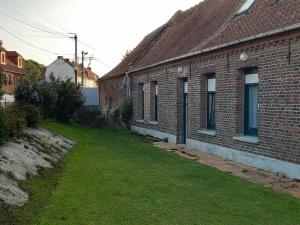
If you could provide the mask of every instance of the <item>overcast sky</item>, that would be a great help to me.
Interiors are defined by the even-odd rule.
[[[15,50],[22,54],[26,59],[33,59],[47,65],[56,59],[55,53],[62,55],[66,58],[74,58],[74,43],[71,39],[59,37],[53,38],[53,34],[48,33],[58,32],[63,33],[55,36],[62,36],[70,32],[74,32],[78,33],[79,40],[83,42],[79,44],[79,53],[83,50],[89,52],[89,56],[93,55],[99,61],[93,61],[91,65],[93,69],[98,75],[102,76],[116,65],[122,58],[126,51],[134,48],[142,39],[146,35],[169,20],[172,15],[178,10],[185,10],[199,3],[202,0],[153,0],[149,1],[143,0],[108,0],[106,1],[92,0],[0,0],[0,40],[3,40],[5,47],[9,50]],[[26,44],[4,31],[3,28],[31,44],[42,49],[40,50]],[[42,24],[45,31],[37,31],[33,26],[41,28]],[[87,44],[93,48],[83,45],[82,43]],[[53,52],[51,53],[42,50]]]

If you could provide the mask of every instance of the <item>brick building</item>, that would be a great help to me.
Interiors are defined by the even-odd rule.
[[[300,0],[206,0],[186,11],[179,11],[164,25],[147,36],[128,57],[111,72],[98,82],[102,96],[102,85],[109,87],[109,92],[115,94],[116,99],[123,98],[121,92],[115,92],[114,83],[119,83],[126,72],[130,78],[134,110],[132,129],[140,133],[150,135],[176,143],[183,143],[189,147],[197,149],[274,172],[281,173],[291,178],[300,179]]]
[[[5,74],[8,82],[6,86],[4,87],[5,95],[6,98],[11,99],[9,96],[13,96],[15,88],[17,85],[20,79],[22,79],[26,74],[26,69],[23,68],[23,58],[20,54],[15,51],[8,51],[3,47],[3,43],[4,42],[0,41],[0,69],[0,73]]]

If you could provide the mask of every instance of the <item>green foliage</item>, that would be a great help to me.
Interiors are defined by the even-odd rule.
[[[79,87],[74,84],[70,79],[65,81],[58,79],[54,78],[54,76],[50,76],[50,81],[45,81],[33,76],[29,76],[20,82],[15,91],[15,97],[16,101],[22,104],[29,104],[37,106],[40,110],[44,118],[55,118],[62,121],[66,121],[71,118],[71,117],[76,110],[82,106],[83,102],[83,96]]]
[[[37,127],[41,119],[40,111],[39,108],[33,105],[27,104],[23,105],[22,104],[21,108],[23,111],[25,115],[26,126],[29,127]]]
[[[54,84],[54,88],[56,92],[57,96],[55,104],[55,118],[61,121],[68,121],[77,109],[79,109],[83,104],[83,95],[82,95],[80,87],[75,85],[71,80],[71,79],[64,81],[52,79],[52,83]]]
[[[131,127],[130,126],[130,122],[132,118],[133,113],[133,109],[132,100],[131,98],[126,98],[122,103],[120,108],[122,121],[126,124],[127,128]]]
[[[106,125],[105,117],[104,116],[99,109],[83,107],[82,107],[78,110],[77,110],[72,118],[73,122],[86,126],[92,127],[97,128],[95,127],[100,127]]]
[[[33,60],[25,60],[24,63],[24,67],[27,71],[27,76],[31,76],[39,78],[43,76],[42,72],[44,71],[45,67],[44,65],[40,64],[37,62]]]
[[[7,79],[5,75],[6,74],[0,73],[0,101],[4,93],[3,89],[3,85],[4,87],[7,83]]]
[[[24,127],[26,127],[26,114],[20,104],[11,104],[13,105],[8,105],[6,109],[5,110],[6,116],[9,123],[9,129],[8,131],[10,136],[20,136]]]
[[[15,99],[17,102],[35,105],[37,105],[37,106],[41,104],[41,100],[40,98],[39,91],[42,81],[36,77],[32,76],[26,76],[26,78],[21,80],[15,90]]]
[[[7,139],[9,135],[9,126],[8,119],[4,110],[0,107],[0,144],[3,144]]]

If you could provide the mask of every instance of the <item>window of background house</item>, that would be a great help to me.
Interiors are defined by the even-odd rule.
[[[241,14],[247,11],[252,6],[255,1],[256,0],[244,0],[244,2],[240,9],[238,10],[237,14]]]
[[[244,115],[245,123],[245,135],[257,136],[258,134],[258,107],[259,109],[258,100],[258,85],[259,83],[258,72],[257,68],[253,68],[245,71],[245,107],[244,111],[245,111]]]
[[[209,75],[207,81],[207,129],[211,130],[215,130],[215,105],[216,87],[216,79],[214,75]]]
[[[1,63],[4,64],[6,63],[5,57],[5,53],[1,53]]]
[[[22,67],[22,58],[20,56],[18,59],[18,67]]]

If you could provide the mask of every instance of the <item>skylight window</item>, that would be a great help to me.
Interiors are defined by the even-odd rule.
[[[240,14],[245,12],[252,6],[255,1],[256,0],[245,0],[244,3],[238,11],[237,14]]]

